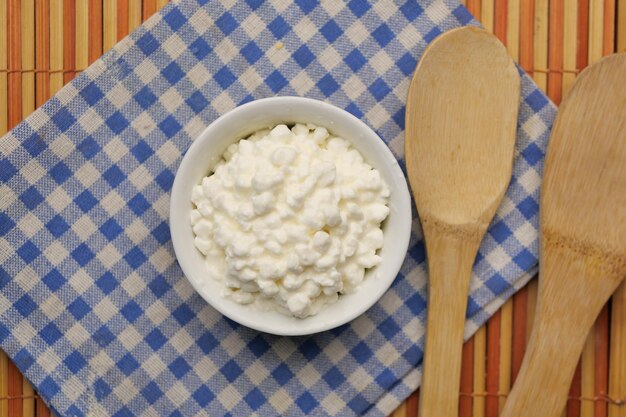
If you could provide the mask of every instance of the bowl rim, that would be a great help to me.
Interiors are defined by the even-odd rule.
[[[410,195],[405,177],[395,157],[385,142],[364,122],[345,110],[320,100],[294,96],[278,96],[255,100],[236,107],[215,119],[195,138],[183,156],[176,172],[170,195],[169,226],[175,257],[185,277],[197,293],[213,308],[229,319],[250,328],[275,335],[288,336],[300,336],[313,334],[335,328],[354,320],[372,307],[388,290],[398,275],[407,253],[411,232],[412,215]],[[269,323],[256,319],[256,314],[240,316],[235,314],[225,307],[225,302],[230,301],[221,294],[213,295],[206,292],[195,279],[190,278],[193,274],[190,257],[182,252],[183,240],[190,237],[184,235],[182,228],[176,227],[181,221],[188,220],[188,214],[183,213],[182,203],[178,197],[183,196],[186,189],[183,178],[195,153],[203,147],[203,143],[210,138],[211,134],[245,114],[259,108],[261,109],[269,103],[273,105],[315,107],[337,115],[337,118],[344,118],[346,123],[358,128],[380,155],[394,180],[394,186],[390,186],[394,199],[394,192],[399,203],[393,215],[399,218],[402,233],[394,239],[394,249],[386,263],[390,265],[388,277],[376,276],[377,280],[384,282],[377,286],[374,294],[370,294],[366,301],[354,308],[348,309],[349,313],[325,322],[310,323],[317,315],[310,316],[304,319],[295,319],[302,323],[308,320],[307,326],[301,327],[278,328]],[[362,154],[359,144],[347,137],[351,145]],[[240,137],[234,136],[231,143],[237,141]],[[252,312],[258,312],[253,307],[249,306]],[[372,166],[377,165],[364,158]],[[332,128],[324,125],[332,133]],[[254,127],[253,132],[262,127]],[[333,304],[341,303],[340,299]],[[378,266],[372,269],[377,270]]]

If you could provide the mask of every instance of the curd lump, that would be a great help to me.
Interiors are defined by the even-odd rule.
[[[224,282],[224,295],[241,304],[254,304],[300,318],[315,314],[325,305],[336,301],[340,294],[352,291],[363,281],[365,270],[379,264],[382,260],[377,254],[383,243],[381,224],[389,214],[388,201],[390,192],[379,172],[364,161],[362,155],[345,140],[330,134],[326,128],[296,123],[291,129],[283,123],[271,129],[261,130],[229,147],[210,174],[192,189],[192,201],[195,206],[191,213],[196,248],[204,255],[209,278]]]

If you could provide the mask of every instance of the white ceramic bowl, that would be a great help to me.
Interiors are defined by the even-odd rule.
[[[320,101],[297,97],[274,97],[251,102],[238,107],[220,117],[208,126],[189,148],[184,157],[177,172],[171,193],[170,224],[173,245],[179,263],[185,275],[195,289],[210,305],[229,318],[251,328],[278,335],[307,335],[334,328],[350,321],[365,312],[384,294],[395,278],[405,257],[409,241],[411,226],[411,210],[409,192],[405,178],[395,158],[382,140],[364,123],[346,111]],[[351,142],[362,154],[367,162],[379,171],[391,190],[389,205],[390,213],[383,225],[384,241],[380,254],[382,261],[378,266],[367,271],[365,279],[356,292],[341,296],[337,302],[326,306],[317,314],[304,319],[289,317],[274,311],[260,311],[249,305],[240,305],[222,296],[222,283],[207,277],[203,255],[194,247],[194,237],[190,221],[192,187],[200,182],[218,160],[229,145],[260,129],[271,127],[278,123],[311,123],[326,127],[330,132]]]

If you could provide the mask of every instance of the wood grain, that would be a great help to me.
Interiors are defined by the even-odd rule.
[[[610,358],[611,364],[609,376],[609,395],[613,398],[626,400],[626,300],[626,282],[624,282],[616,292],[612,300],[612,315],[614,319],[611,328],[610,351]],[[626,405],[619,406],[612,403],[609,407],[609,417],[626,417]]]
[[[91,64],[102,55],[103,49],[103,0],[89,0],[88,14],[89,18],[88,62]]]
[[[50,57],[49,68],[53,71],[50,75],[50,95],[54,94],[64,85],[63,68],[64,59],[63,24],[63,0],[50,0],[50,5],[49,9],[50,15]]]
[[[35,73],[36,95],[36,106],[39,107],[50,98],[50,75],[49,71],[50,53],[50,4],[48,0],[36,0],[35,16],[36,34],[36,45],[35,49],[36,61],[36,68],[41,70]]]
[[[8,118],[8,128],[11,129],[22,119],[22,98],[21,75],[20,71],[21,67],[21,50],[22,46],[21,41],[21,6],[19,0],[8,0],[7,8],[8,24],[8,34],[7,38],[8,44],[8,66],[9,72],[7,81],[8,95],[8,101],[11,105],[7,106]]]
[[[35,4],[34,0],[21,0],[21,68],[26,68],[30,69],[35,67]],[[31,114],[35,109],[35,73],[30,71],[21,73],[22,95],[22,117],[24,118]]]

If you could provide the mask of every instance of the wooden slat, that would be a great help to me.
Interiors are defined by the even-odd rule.
[[[498,392],[504,395],[508,395],[511,385],[511,370],[512,348],[513,311],[513,300],[511,299],[506,302],[501,309],[500,343],[499,366],[499,377],[498,375],[499,385]],[[498,410],[501,411],[504,406],[506,398],[502,396],[498,398]]]
[[[548,67],[548,27],[549,5],[548,0],[535,0],[534,15],[534,68],[545,69]],[[543,90],[544,92],[547,91],[547,74],[540,72],[534,72],[533,77],[539,88]]]
[[[8,29],[7,31],[7,0],[0,0],[0,69],[8,69],[7,38]],[[5,110],[8,108],[7,83],[8,73],[0,71],[0,135],[4,134],[8,129],[8,112]]]
[[[143,3],[143,7],[142,12],[143,20],[145,20],[152,16],[157,10],[157,1],[155,0],[144,0]]]
[[[21,68],[29,70],[35,68],[35,5],[34,0],[21,0]],[[34,72],[29,71],[22,74],[22,117],[26,117],[35,110],[35,76]]]
[[[612,316],[610,348],[610,359],[609,388],[608,392],[611,397],[617,399],[626,399],[626,282],[623,282],[614,295],[612,299]],[[609,407],[609,417],[626,417],[626,406],[619,406],[612,403]]]
[[[578,0],[566,0],[563,12],[563,24],[564,28],[563,35],[563,68],[568,71],[575,71],[577,62],[577,34],[578,12]],[[564,97],[571,87],[576,77],[576,74],[569,72],[564,72],[562,80],[562,93]]]
[[[75,74],[76,52],[76,0],[64,0],[63,7],[63,67],[64,69],[63,78],[64,85],[74,78]]]
[[[594,384],[595,341],[593,336],[591,334],[586,340],[582,355],[581,364],[581,396],[589,398],[593,398],[595,393]],[[581,401],[581,417],[594,417],[594,403],[590,401]]]
[[[481,24],[485,27],[485,29],[493,33],[494,29],[494,24],[495,0],[481,0],[480,19]]]
[[[89,30],[88,43],[88,62],[92,63],[102,55],[103,49],[103,0],[89,0],[88,13]]]
[[[487,323],[487,364],[486,391],[488,395],[485,402],[485,417],[497,417],[499,413],[499,399],[497,395],[499,388],[499,369],[500,351],[499,347],[500,341],[501,319],[501,312],[497,311]]]
[[[142,0],[129,0],[129,10],[128,14],[129,20],[129,25],[128,32],[130,33],[140,25],[142,21]]]
[[[551,0],[549,6],[549,37],[548,60],[548,67],[551,71],[548,73],[547,88],[548,96],[558,105],[561,101],[562,86],[563,52],[563,41],[564,31],[563,25],[564,15],[563,11],[564,7],[564,0]]]
[[[514,382],[519,372],[525,351],[526,344],[527,322],[528,288],[526,286],[513,297],[513,324],[512,341],[511,364],[511,382]]]
[[[615,28],[616,6],[616,0],[605,0],[604,5],[603,28],[603,55],[607,55],[615,52]]]
[[[591,336],[594,337],[595,348],[594,375],[594,397],[600,397],[607,394],[608,390],[609,345],[609,311],[608,305],[603,308],[598,317]],[[607,417],[608,408],[606,401],[596,401],[594,409],[594,417]]]
[[[117,0],[103,0],[103,52],[108,51],[117,41]]]
[[[419,401],[419,390],[418,390],[409,396],[409,397],[406,401],[406,417],[418,417]]]
[[[35,20],[36,26],[36,68],[41,70],[35,74],[36,92],[36,106],[39,107],[50,97],[50,75],[48,71],[50,58],[50,4],[48,0],[36,0]]]
[[[125,37],[129,32],[129,0],[117,0],[117,39],[118,41]]]
[[[519,61],[520,35],[520,0],[508,0],[507,12],[507,43],[506,41],[507,48],[511,56],[515,61]]]
[[[63,0],[50,0],[50,52],[49,65],[50,69],[55,71],[50,74],[50,93],[55,94],[63,85],[63,73],[58,71],[63,69],[64,54],[63,47]]]
[[[11,129],[21,121],[22,117],[22,108],[21,67],[21,48],[22,48],[20,35],[21,29],[21,6],[19,0],[8,0],[7,8],[8,24],[8,69],[13,72],[9,72],[7,80],[8,96],[8,103],[10,103],[7,109],[8,113],[8,128]]]
[[[519,63],[526,71],[530,71],[530,75],[533,76],[534,60],[534,1],[523,0],[520,5],[520,48]],[[526,293],[527,289],[524,289],[520,292]],[[524,294],[524,303],[527,298]]]
[[[168,3],[169,3],[169,0],[157,0],[157,7],[159,10],[163,7]]]
[[[8,356],[2,351],[0,351],[0,397],[4,399],[0,401],[0,417],[9,417],[8,400],[5,399],[8,398],[9,384],[9,371],[8,373],[9,361]]]
[[[76,26],[75,39],[76,51],[75,68],[79,70],[83,70],[89,65],[89,50],[88,46],[89,42],[89,11],[88,7],[89,5],[88,1],[82,0],[78,0],[76,3]]]
[[[487,334],[486,327],[482,326],[476,333],[474,336],[474,366],[473,377],[474,380],[473,393],[484,393],[486,390],[486,374]],[[485,417],[485,397],[477,396],[473,400],[473,417]]]
[[[474,347],[474,338],[472,338],[464,344],[462,352],[463,357],[462,362],[460,385],[460,392],[466,394],[471,394],[473,391],[473,369]],[[472,417],[473,407],[473,398],[469,395],[464,395],[459,398],[459,417]]]
[[[22,397],[22,378],[21,374],[13,362],[9,361],[7,374],[9,383],[8,390],[8,396],[11,397],[8,401],[8,417],[23,417],[23,409],[21,395]]]
[[[589,45],[588,60],[589,64],[592,64],[598,60],[603,56],[604,38],[603,22],[604,12],[604,0],[589,0]]]
[[[22,390],[24,398],[23,401],[23,409],[22,411],[23,417],[35,417],[35,408],[34,389],[25,377],[23,380]]]
[[[581,368],[580,361],[574,373],[573,381],[570,388],[569,395],[570,398],[568,399],[566,409],[566,417],[580,417],[581,411],[581,403],[580,399],[581,395]]]
[[[616,48],[618,52],[626,51],[626,0],[617,0],[617,4],[618,8],[617,13],[618,13],[617,20],[619,23],[616,29],[617,33],[617,43]]]
[[[536,305],[537,301],[538,283],[538,279],[532,279],[528,285],[527,313],[527,330],[526,341],[528,342],[534,323]]]

